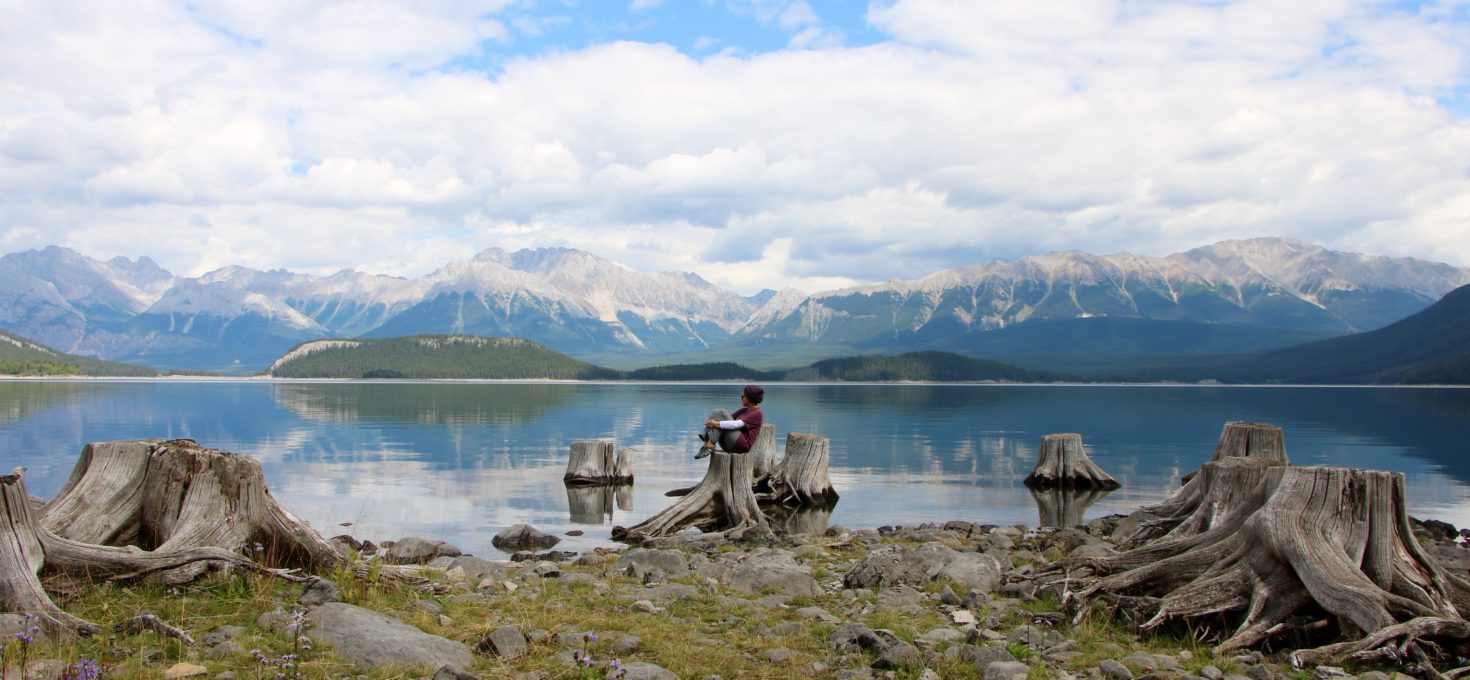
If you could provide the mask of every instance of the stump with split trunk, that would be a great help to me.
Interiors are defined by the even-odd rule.
[[[82,543],[115,546],[132,546],[161,553],[204,546],[234,550],[250,545],[254,559],[265,565],[323,571],[344,564],[347,557],[308,525],[292,515],[269,494],[260,463],[252,457],[201,447],[191,439],[168,440],[143,440],[94,443],[85,447],[66,484],[40,512],[39,523],[58,536]]]
[[[770,473],[756,480],[757,499],[789,505],[806,506],[822,506],[835,504],[839,497],[832,485],[829,474],[829,458],[830,444],[827,438],[811,434],[793,432],[788,435],[784,457]]]
[[[689,528],[696,528],[706,533],[720,533],[732,539],[738,539],[754,534],[771,534],[770,526],[760,509],[752,489],[752,458],[747,455],[717,451],[710,455],[707,470],[701,482],[668,508],[632,527],[613,527],[613,539],[634,542],[670,535]]]
[[[25,491],[23,469],[0,478],[0,611],[34,613],[49,631],[89,634],[99,631],[100,627],[61,610],[45,591],[42,579],[129,582],[162,573],[175,573],[192,566],[242,568],[292,578],[283,572],[266,569],[234,552],[217,547],[172,545],[165,549],[150,551],[90,544],[66,539],[47,529],[39,520]]]
[[[1120,484],[1093,462],[1085,451],[1080,434],[1070,433],[1045,435],[1041,438],[1036,465],[1023,482],[1030,488],[1117,489]]]
[[[568,485],[622,485],[634,483],[633,466],[633,449],[626,448],[616,452],[613,440],[600,439],[575,441],[571,444],[569,459],[563,482]]]
[[[1193,482],[1201,486],[1182,518],[1155,542],[1112,557],[1069,560],[1062,566],[1075,577],[1073,605],[1084,615],[1090,602],[1105,601],[1149,630],[1176,621],[1191,621],[1191,629],[1218,634],[1217,654],[1226,654],[1277,638],[1301,648],[1292,657],[1297,665],[1386,661],[1433,673],[1432,662],[1443,654],[1466,654],[1470,627],[1462,618],[1470,604],[1470,584],[1444,570],[1423,552],[1409,528],[1403,474],[1331,467],[1291,467],[1266,457],[1228,457],[1206,464]]]

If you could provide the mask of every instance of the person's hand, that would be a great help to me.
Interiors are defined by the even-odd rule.
[[[705,426],[708,428],[715,428],[719,426],[719,421],[712,419],[707,419],[705,422]]]

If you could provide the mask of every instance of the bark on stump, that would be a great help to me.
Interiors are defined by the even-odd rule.
[[[755,484],[758,499],[787,505],[808,506],[831,506],[840,498],[832,485],[829,474],[829,439],[811,434],[793,432],[788,435],[784,457],[771,473],[757,480]]]
[[[569,459],[563,482],[568,485],[618,485],[634,483],[633,466],[633,448],[626,448],[616,452],[613,440],[600,439],[575,441],[571,444]]]
[[[1470,606],[1470,584],[1444,570],[1421,550],[1408,525],[1403,474],[1331,467],[1291,467],[1253,458],[1227,458],[1202,468],[1208,502],[1198,504],[1194,517],[1157,542],[1116,556],[1065,561],[1082,586],[1071,600],[1085,615],[1090,600],[1107,600],[1151,630],[1172,621],[1191,620],[1222,637],[1216,651],[1222,655],[1256,645],[1287,632],[1308,641],[1305,646],[1347,638],[1347,642],[1293,652],[1294,664],[1337,664],[1348,660],[1405,664],[1433,674],[1432,661],[1439,652],[1461,653],[1470,629],[1462,617]]]
[[[769,474],[775,470],[777,463],[775,456],[775,427],[769,423],[764,423],[748,455],[752,456],[752,474],[754,479],[759,479]]]
[[[1232,457],[1254,457],[1275,461],[1283,465],[1290,465],[1284,442],[1284,434],[1280,427],[1268,424],[1239,421],[1226,422],[1212,456],[1205,462],[1213,462]],[[1191,480],[1198,470],[1184,475],[1182,481],[1186,483]]]
[[[1278,459],[1263,457],[1226,457],[1207,464],[1191,475],[1189,481],[1170,497],[1158,505],[1141,508],[1138,512],[1147,518],[1132,535],[1125,537],[1123,547],[1131,547],[1155,539],[1185,537],[1204,533],[1217,526],[1243,517],[1256,509],[1265,500],[1254,495],[1259,487],[1261,479],[1274,467],[1285,467],[1286,463]],[[1242,500],[1241,495],[1251,496]]]
[[[717,451],[711,455],[704,478],[677,502],[655,515],[632,527],[613,527],[612,539],[633,542],[670,535],[689,528],[696,528],[705,533],[720,533],[732,539],[742,538],[752,533],[771,534],[771,529],[752,491],[752,459],[747,455]]]
[[[250,457],[201,447],[191,439],[143,440],[94,443],[86,446],[65,485],[40,513],[38,523],[57,535],[82,544],[132,546],[162,554],[205,547],[235,551],[249,545],[252,555],[260,564],[320,572],[345,563],[346,557],[312,528],[289,513],[269,494],[259,462]],[[191,580],[199,574],[179,573],[179,581]]]
[[[35,613],[50,632],[96,633],[101,627],[62,611],[51,599],[43,587],[42,578],[66,578],[74,580],[127,582],[193,565],[238,567],[298,580],[279,571],[269,570],[233,552],[217,547],[173,548],[152,552],[82,543],[58,536],[40,523],[25,491],[23,469],[17,469],[12,474],[0,477],[0,611]]]
[[[1085,513],[1088,508],[1111,493],[1112,489],[1096,489],[1046,488],[1028,487],[1038,507],[1040,527],[1056,527],[1063,528],[1072,527],[1082,524]]]
[[[1041,438],[1036,465],[1023,482],[1029,487],[1044,488],[1116,489],[1121,485],[1093,462],[1084,450],[1080,434],[1071,433],[1045,435]]]

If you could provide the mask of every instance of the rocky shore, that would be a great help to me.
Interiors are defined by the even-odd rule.
[[[1263,680],[1349,677],[1384,680],[1396,674],[1393,668],[1291,668],[1284,656],[1254,652],[1218,658],[1188,630],[1140,636],[1102,611],[1077,619],[1060,606],[1066,581],[1046,569],[1061,558],[1111,554],[1131,520],[1114,516],[1065,530],[982,525],[964,521],[856,530],[833,525],[822,535],[789,535],[765,544],[734,544],[686,534],[623,550],[517,552],[508,560],[468,556],[441,541],[407,538],[378,547],[343,536],[335,539],[358,556],[355,569],[311,581],[304,588],[253,575],[223,575],[190,590],[157,586],[73,594],[74,601],[100,621],[121,620],[146,607],[194,633],[188,643],[143,631],[116,630],[100,639],[21,642],[29,623],[18,615],[2,616],[8,678],[115,677],[215,678],[298,677],[426,678],[787,678],[936,678],[1129,680],[1136,678]],[[1454,526],[1416,522],[1415,533],[1437,559],[1456,574],[1470,574],[1470,553],[1459,546]],[[503,546],[544,548],[556,539],[519,525],[504,532]],[[388,564],[402,565],[414,578],[386,578]],[[101,676],[80,673],[89,663]]]

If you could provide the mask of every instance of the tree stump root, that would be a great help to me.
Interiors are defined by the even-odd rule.
[[[1153,542],[1113,557],[1066,560],[1056,567],[1076,576],[1081,587],[1068,598],[1080,618],[1096,600],[1148,615],[1138,626],[1149,631],[1171,621],[1232,622],[1214,632],[1221,638],[1215,651],[1221,655],[1259,645],[1293,629],[1291,622],[1300,616],[1325,617],[1330,624],[1313,628],[1318,634],[1361,639],[1295,652],[1306,664],[1370,658],[1419,659],[1420,666],[1441,654],[1440,642],[1459,644],[1470,638],[1470,627],[1460,614],[1470,609],[1470,583],[1444,570],[1421,550],[1408,525],[1402,474],[1341,468],[1292,467],[1250,458],[1226,458],[1204,466],[1197,480],[1201,487],[1193,512],[1172,516],[1173,528]]]
[[[684,496],[662,511],[632,527],[613,527],[612,538],[620,541],[641,542],[647,539],[669,536],[689,528],[695,528],[707,534],[720,534],[731,538],[748,536],[752,533],[769,534],[771,530],[752,492],[751,459],[745,455],[717,451],[710,456],[705,477]]]

